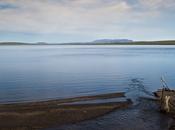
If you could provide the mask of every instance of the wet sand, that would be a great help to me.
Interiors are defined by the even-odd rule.
[[[172,125],[175,123],[172,118],[168,115],[160,112],[159,109],[159,105],[157,101],[155,100],[150,100],[146,98],[140,98],[139,97],[137,105],[132,105],[128,108],[124,109],[116,110],[110,113],[92,120],[84,121],[79,123],[61,126],[48,129],[43,129],[46,130],[175,130]]]
[[[131,100],[123,99],[122,100],[119,98],[124,98],[125,96],[123,92],[119,93],[116,93],[104,94],[92,96],[87,96],[71,98],[55,100],[45,101],[39,102],[23,103],[5,104],[1,104],[0,107],[0,129],[7,130],[24,130],[39,129],[43,128],[54,127],[66,124],[75,123],[86,120],[95,118],[103,115],[117,109],[122,108],[126,108],[130,105],[132,104]],[[82,103],[82,102],[86,102],[87,103]]]
[[[98,130],[149,130],[175,130],[175,120],[170,116],[166,114],[159,111],[159,107],[160,105],[158,100],[153,98],[137,97],[137,104],[132,104],[131,100],[126,98],[124,93],[113,93],[90,96],[87,96],[71,98],[47,101],[26,103],[2,104],[0,106],[0,130],[39,130],[37,129],[47,130],[93,130],[91,129]]]

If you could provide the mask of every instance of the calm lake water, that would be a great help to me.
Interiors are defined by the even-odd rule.
[[[79,96],[113,92],[118,91],[128,91],[133,80],[136,79],[141,80],[143,84],[148,91],[153,91],[160,87],[160,77],[164,75],[170,87],[175,88],[175,46],[95,46],[77,46],[65,46],[0,46],[0,103],[2,103],[32,101],[54,99]]]

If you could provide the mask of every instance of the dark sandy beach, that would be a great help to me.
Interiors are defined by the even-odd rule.
[[[159,101],[147,98],[138,98],[137,103],[132,105],[132,101],[126,98],[124,92],[119,92],[117,93],[111,93],[98,95],[77,97],[71,98],[62,99],[46,101],[34,102],[23,103],[3,104],[0,105],[0,130],[40,130],[38,129],[47,130],[89,130],[93,129],[106,130],[141,130],[139,129],[148,130],[174,130],[174,121],[172,117],[163,113],[159,111]]]
[[[0,129],[7,130],[22,130],[37,129],[60,126],[60,125],[74,123],[86,120],[95,118],[103,115],[117,109],[122,108],[126,108],[130,105],[132,104],[131,100],[125,99],[120,100],[120,98],[124,98],[125,97],[124,93],[112,93],[108,94],[104,94],[92,96],[77,97],[73,98],[54,100],[38,102],[24,103],[4,104],[0,105]]]

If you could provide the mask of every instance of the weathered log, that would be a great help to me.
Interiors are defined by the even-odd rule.
[[[175,90],[161,89],[157,90],[159,91],[154,92],[155,96],[159,98],[161,103],[161,110],[166,112],[169,113],[175,114]]]

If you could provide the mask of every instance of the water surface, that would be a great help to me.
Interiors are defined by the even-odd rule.
[[[54,99],[79,96],[121,91],[127,91],[133,79],[141,79],[145,88],[149,91],[153,91],[160,87],[160,77],[164,74],[168,83],[171,87],[175,86],[175,73],[174,69],[175,65],[175,46],[111,46],[102,46],[98,45],[90,46],[78,46],[80,45],[72,46],[66,46],[63,45],[59,46],[0,46],[0,103],[31,101]]]

